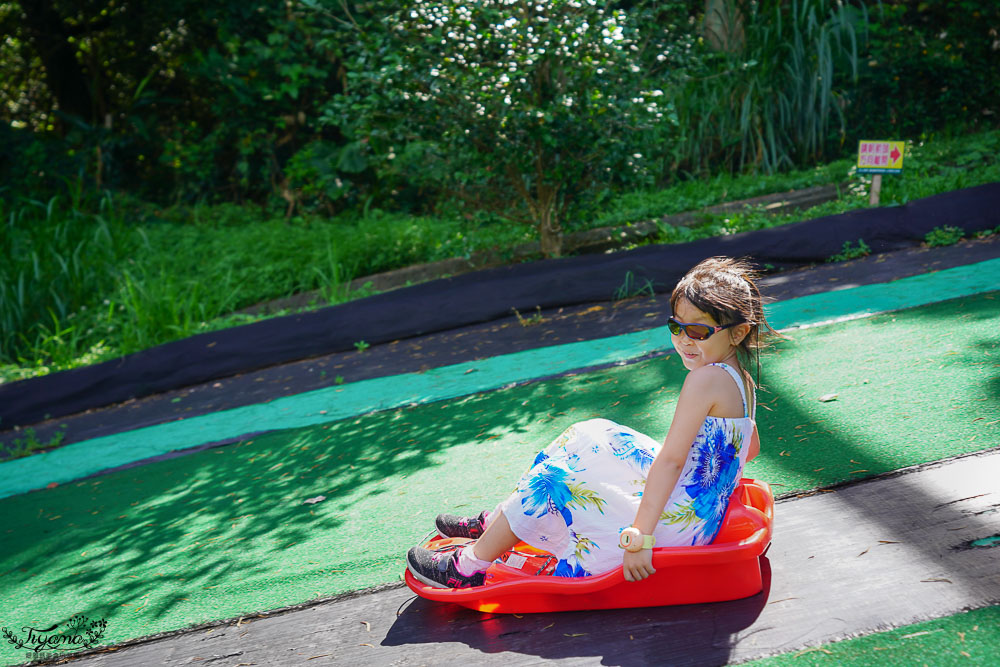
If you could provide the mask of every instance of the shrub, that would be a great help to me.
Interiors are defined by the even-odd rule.
[[[960,228],[952,226],[940,226],[933,229],[925,235],[924,239],[925,243],[928,247],[937,247],[953,245],[964,238],[964,231]]]
[[[412,0],[389,19],[395,47],[391,57],[375,72],[364,74],[354,66],[351,81],[367,90],[366,102],[358,107],[366,122],[376,155],[384,156],[384,169],[404,169],[433,188],[459,197],[475,209],[493,210],[510,218],[530,221],[535,227],[545,255],[560,255],[562,227],[568,211],[624,175],[632,181],[651,178],[647,153],[657,145],[649,137],[676,125],[671,103],[661,89],[646,86],[638,57],[639,29],[622,10],[605,8],[611,3],[564,0],[545,2],[474,0],[463,4]]]
[[[852,246],[851,241],[845,241],[841,252],[828,258],[827,262],[836,262],[847,261],[867,256],[870,254],[870,248],[862,239],[858,239],[857,246]]]

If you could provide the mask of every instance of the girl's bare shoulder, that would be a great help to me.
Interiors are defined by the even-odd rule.
[[[708,411],[711,416],[725,417],[742,416],[742,400],[739,389],[731,375],[723,367],[708,365],[691,371],[685,380],[682,393],[686,392],[697,396],[708,405]]]
[[[695,369],[689,372],[685,382],[685,386],[689,382],[698,387],[717,386],[721,388],[725,387],[726,383],[733,384],[733,380],[730,374],[722,367],[714,365],[707,365]]]

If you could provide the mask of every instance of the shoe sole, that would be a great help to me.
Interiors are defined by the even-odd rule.
[[[450,587],[430,579],[416,571],[408,564],[407,568],[411,575],[419,581],[427,585],[435,588],[448,589]]]
[[[414,569],[408,558],[407,559],[407,569],[416,579],[429,586],[436,588],[448,589],[452,587],[435,581],[423,575]],[[458,546],[450,546],[443,550],[448,551],[452,551],[458,549]]]

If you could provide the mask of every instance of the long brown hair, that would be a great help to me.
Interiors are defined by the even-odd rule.
[[[765,345],[761,340],[761,334],[777,334],[767,321],[763,311],[763,299],[757,284],[758,274],[747,260],[724,257],[713,257],[696,264],[678,283],[670,297],[671,310],[676,311],[677,302],[682,298],[690,302],[692,306],[712,317],[718,325],[745,323],[750,324],[750,331],[737,346],[737,357],[742,367],[747,369],[754,352],[758,352],[757,361],[758,385],[760,375],[759,350]]]

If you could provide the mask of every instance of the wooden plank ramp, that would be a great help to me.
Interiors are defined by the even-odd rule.
[[[77,657],[70,664],[92,666],[179,665],[457,665],[636,665],[659,664],[703,666],[733,664],[1000,603],[1000,549],[977,545],[994,543],[988,537],[1000,534],[1000,448],[973,455],[905,470],[886,476],[778,502],[773,542],[765,560],[765,591],[746,600],[702,605],[515,616],[487,614],[415,598],[407,588],[395,586],[253,618],[227,621]]]

